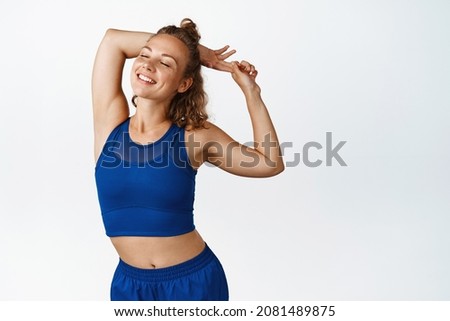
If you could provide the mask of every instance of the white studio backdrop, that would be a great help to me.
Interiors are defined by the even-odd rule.
[[[107,28],[155,31],[166,24],[177,24],[186,16],[198,23],[204,45],[214,48],[227,44],[238,50],[234,58],[250,60],[259,70],[258,81],[284,147],[286,170],[279,176],[267,179],[239,178],[210,167],[202,167],[198,173],[195,212],[197,228],[222,261],[229,280],[231,300],[450,300],[450,232],[450,169],[450,110],[450,1],[325,0],[237,1],[19,1],[0,2],[0,70],[2,115],[0,149],[0,300],[108,300],[110,283],[118,258],[104,232],[94,183],[93,136],[90,91],[91,70],[97,46]],[[242,95],[229,75],[211,70],[204,70],[212,120],[240,142],[252,140],[250,124]],[[330,167],[326,165],[326,153],[343,141],[338,154],[348,166],[343,166],[334,158]],[[123,84],[130,96],[127,70]],[[309,166],[318,159],[323,161],[318,167]]]

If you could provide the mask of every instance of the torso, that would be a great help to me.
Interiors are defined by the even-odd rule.
[[[111,240],[117,252],[122,260],[130,265],[141,268],[149,269],[156,268],[161,268],[175,265],[188,260],[198,255],[205,248],[205,243],[198,232],[196,230],[179,236],[167,237],[111,237]]]
[[[162,268],[172,266],[186,261],[200,254],[205,247],[205,243],[196,229],[192,231],[181,235],[165,237],[139,236],[122,236],[110,237],[111,241],[119,256],[125,263],[139,268],[148,269]],[[189,157],[196,170],[199,163],[193,160],[198,158],[198,150],[193,150],[187,146]],[[144,143],[149,141],[148,137],[142,137],[137,133],[133,133],[130,129],[130,134],[135,142]],[[102,146],[96,146],[96,160],[99,157]],[[166,129],[163,129],[159,132],[161,133]],[[186,136],[185,141],[189,141]]]

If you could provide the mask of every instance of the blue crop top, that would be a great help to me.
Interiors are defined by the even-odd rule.
[[[184,143],[184,128],[180,128],[174,124],[170,128],[158,141],[147,145],[138,144],[132,141],[129,134],[129,125],[130,117],[111,132],[104,146],[95,168],[95,177],[99,202],[107,236],[173,236],[183,234],[194,230],[193,209],[196,171],[190,165]]]

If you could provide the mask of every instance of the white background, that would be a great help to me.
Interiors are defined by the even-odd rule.
[[[210,167],[201,168],[197,177],[195,214],[197,228],[221,260],[228,276],[231,300],[450,300],[450,216],[450,128],[450,1],[410,1],[295,0],[263,1],[22,1],[18,0],[0,3],[0,91],[1,103],[0,152],[0,300],[108,300],[110,283],[118,258],[104,232],[94,182],[93,136],[90,94],[90,76],[96,50],[106,28],[155,31],[166,24],[178,24],[184,16],[192,18],[200,28],[203,44],[216,49],[228,43],[239,51],[233,59],[247,59],[256,65],[259,72],[258,80],[282,142],[292,142],[292,147],[285,150],[285,161],[292,164],[281,175],[268,179],[239,178]],[[212,120],[240,142],[252,140],[251,130],[242,95],[228,74],[204,70]],[[326,132],[332,132],[334,145],[347,141],[339,153],[348,166],[343,168],[335,160],[332,166],[307,167],[302,162],[293,167],[293,160],[307,142],[315,141],[325,146]],[[309,160],[325,159],[325,149],[311,151]],[[130,95],[127,71],[124,78],[125,89]]]

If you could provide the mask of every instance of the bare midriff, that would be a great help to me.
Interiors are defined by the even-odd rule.
[[[168,267],[182,263],[196,256],[202,252],[205,247],[205,243],[198,232],[196,230],[182,235],[167,237],[139,237],[129,236],[111,237],[111,240],[120,258],[126,263],[132,266],[145,269],[151,269]]]

